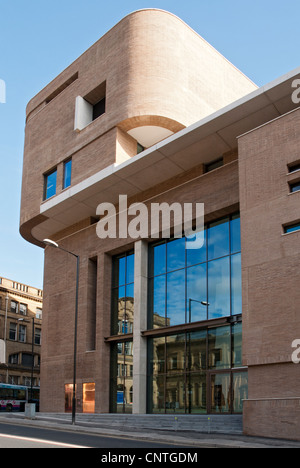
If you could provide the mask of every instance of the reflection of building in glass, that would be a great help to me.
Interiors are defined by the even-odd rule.
[[[133,394],[133,340],[129,341],[119,342],[117,345],[117,412],[132,412]],[[119,334],[133,334],[134,304],[134,298],[121,298],[119,301],[119,312],[118,316],[119,320]]]

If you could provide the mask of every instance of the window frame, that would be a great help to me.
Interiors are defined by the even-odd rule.
[[[44,184],[43,201],[46,201],[50,199],[55,196],[56,196],[57,190],[57,167],[55,167],[55,168],[48,172],[44,174]],[[55,174],[55,184],[52,185],[55,187],[55,193],[48,194],[49,189],[48,184],[49,177],[50,177]]]

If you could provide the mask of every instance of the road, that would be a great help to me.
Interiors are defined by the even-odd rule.
[[[109,449],[113,448],[120,449],[140,448],[153,449],[163,449],[168,448],[175,450],[179,445],[161,444],[154,442],[147,442],[117,437],[109,437],[97,435],[67,431],[56,430],[4,423],[0,423],[0,448],[98,448]]]

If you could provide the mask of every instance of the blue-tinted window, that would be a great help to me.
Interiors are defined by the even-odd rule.
[[[241,251],[241,235],[240,216],[236,215],[232,217],[230,224],[230,228],[231,248],[231,253],[236,253]]]
[[[209,319],[214,319],[231,315],[230,306],[230,257],[223,258],[214,260],[208,263],[208,285]]]
[[[167,274],[167,325],[170,326],[178,325],[184,323],[185,323],[185,269],[184,269]]]
[[[290,190],[292,193],[295,192],[300,191],[300,183],[299,181],[296,183],[290,184]]]
[[[285,233],[291,233],[297,231],[299,231],[300,229],[300,222],[289,226],[287,226],[285,227],[284,230]]]
[[[134,254],[129,253],[123,256],[114,258],[113,261],[113,277],[112,300],[112,335],[121,335],[131,333],[133,332],[134,308]]]
[[[229,219],[227,218],[210,224],[208,231],[208,260],[219,258],[224,256],[229,255],[230,242],[229,239]]]
[[[44,189],[44,200],[46,200],[50,198],[55,195],[56,195],[57,175],[57,170],[55,170],[50,173],[46,175],[45,174]]]
[[[72,166],[72,160],[70,160],[64,163],[64,182],[63,187],[64,189],[70,187],[71,185]]]
[[[186,248],[190,240],[189,238],[166,240],[150,247],[149,261],[149,308],[148,325],[150,329],[166,326],[170,326],[219,318],[242,314],[241,256],[240,215],[234,215],[209,224],[205,228],[204,243],[199,249],[191,250]]]

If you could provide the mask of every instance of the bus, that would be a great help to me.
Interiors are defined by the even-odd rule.
[[[26,386],[13,385],[0,383],[0,411],[13,412],[25,412],[25,404],[31,401],[30,398],[31,388]],[[32,402],[36,404],[36,410],[39,411],[39,388],[35,387],[33,389]]]

